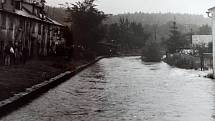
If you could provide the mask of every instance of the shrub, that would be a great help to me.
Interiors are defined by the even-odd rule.
[[[143,50],[142,55],[142,59],[143,61],[152,62],[160,62],[162,57],[161,49],[159,44],[155,42],[149,42],[151,43],[147,43]]]

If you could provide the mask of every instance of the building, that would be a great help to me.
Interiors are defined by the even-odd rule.
[[[27,48],[29,57],[30,56],[47,56],[53,49],[55,45],[63,42],[64,41],[62,37],[62,31],[63,25],[47,17],[45,14],[44,8],[45,4],[45,0],[0,0],[0,53],[3,53],[5,48],[7,44],[11,42],[15,44],[15,43],[19,43],[22,49]]]
[[[210,42],[211,44],[212,40],[212,35],[192,35],[192,45],[195,46],[199,45],[203,45],[207,47]]]

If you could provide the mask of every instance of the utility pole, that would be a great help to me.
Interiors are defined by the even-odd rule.
[[[158,30],[159,22],[158,20],[155,25],[154,23],[154,40],[157,41],[158,37],[157,39]]]
[[[154,25],[154,40],[157,41],[157,26],[159,25],[156,25],[158,24]]]
[[[190,40],[191,46],[193,42],[193,37],[192,39],[193,33],[193,29],[191,27],[190,32],[190,37],[191,35]]]
[[[52,17],[54,20],[55,16],[55,7],[53,7],[52,10]]]

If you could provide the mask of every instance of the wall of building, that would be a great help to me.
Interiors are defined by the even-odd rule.
[[[212,35],[192,35],[192,45],[206,45],[207,47],[208,43],[212,42]]]
[[[47,56],[52,47],[57,44],[59,40],[59,36],[61,36],[60,29],[60,27],[52,24],[49,24],[45,22],[35,20],[28,18],[15,15],[5,12],[0,12],[0,51],[3,52],[5,47],[10,41],[15,44],[16,43],[20,43],[22,46],[22,48],[27,48],[29,51],[29,56],[32,56],[36,54],[43,56]]]
[[[61,30],[61,27],[50,20],[45,20],[44,15],[43,17],[42,7],[40,1],[40,0],[35,1],[38,3],[32,5],[33,1],[34,0],[5,0],[5,2],[0,2],[0,52],[0,56],[4,55],[4,50],[7,45],[11,42],[15,45],[15,44],[19,43],[21,46],[23,50],[27,48],[29,57],[30,56],[47,56],[53,48],[55,48],[56,44],[60,44],[62,34],[60,30]],[[16,4],[19,3],[21,4]]]

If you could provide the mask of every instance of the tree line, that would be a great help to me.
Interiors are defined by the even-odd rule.
[[[105,24],[105,22],[108,18],[108,16],[104,12],[97,9],[95,3],[94,5],[95,0],[85,0],[82,2],[77,2],[74,4],[67,4],[67,8],[66,10],[68,15],[66,21],[70,23],[70,25],[65,31],[65,37],[67,41],[66,43],[67,47],[71,49],[72,47],[73,55],[76,57],[86,58],[95,57],[98,52],[103,50],[97,46],[97,45],[103,41],[103,44],[109,44],[109,46],[114,46],[118,48],[117,51],[120,53],[129,53],[135,50],[139,50],[144,46],[146,41],[150,38],[150,33],[146,32],[143,27],[141,23],[132,22],[130,21],[126,18],[121,18],[120,17],[119,22],[111,24]]]
[[[170,53],[175,53],[181,48],[186,48],[190,44],[189,41],[192,34],[211,34],[211,27],[207,24],[207,20],[197,15],[192,15],[184,14],[186,15],[177,14],[175,15],[181,16],[185,16],[189,18],[198,18],[202,20],[197,23],[188,25],[184,25],[178,22],[178,18],[174,21],[167,21],[165,24],[166,19],[159,23],[153,22],[154,21],[158,20],[162,21],[162,19],[150,17],[150,14],[138,13],[130,14],[114,15],[116,16],[106,14],[102,11],[98,9],[96,3],[95,5],[95,0],[84,0],[83,2],[69,3],[65,4],[66,7],[64,9],[66,14],[61,17],[61,20],[63,17],[67,27],[65,30],[64,34],[66,41],[66,47],[69,53],[73,53],[73,56],[77,57],[86,58],[91,58],[96,56],[102,50],[96,46],[100,43],[105,43],[109,46],[113,45],[119,49],[116,50],[120,53],[139,53],[143,50],[146,55],[152,55],[145,52],[153,52],[151,51],[147,51],[147,48],[153,50],[153,48],[160,49],[160,51],[166,51]],[[65,13],[61,11],[63,8],[59,8],[58,15],[53,17],[60,18],[59,15]],[[52,16],[52,8],[48,8],[49,10],[48,16]],[[144,18],[144,21],[140,21],[143,16],[148,16],[146,20]],[[152,14],[153,17],[157,15],[161,17],[162,14]],[[164,14],[167,16],[172,16],[176,14]],[[148,23],[145,21],[150,21],[151,19],[152,23]],[[167,20],[171,20],[171,17],[167,19]],[[160,54],[162,53],[158,53],[155,49],[156,53]],[[201,26],[198,24],[202,24]]]
[[[207,24],[210,24],[210,19],[203,16],[204,15],[190,14],[172,13],[148,13],[140,12],[137,12],[133,13],[127,13],[123,14],[113,15],[109,17],[108,23],[113,23],[117,22],[119,18],[123,17],[127,18],[131,21],[132,21],[143,24],[143,25],[148,24],[148,25],[152,25],[156,24],[161,25],[168,23],[170,21],[174,20],[175,17],[177,19],[177,24],[188,25],[195,25],[199,26]]]
[[[120,47],[121,51],[121,52],[132,51],[140,49],[144,46],[145,46],[146,41],[151,37],[150,33],[146,32],[142,24],[140,23],[131,22],[126,18],[121,18],[120,17],[119,22],[108,25],[107,37],[109,41],[110,40]]]

